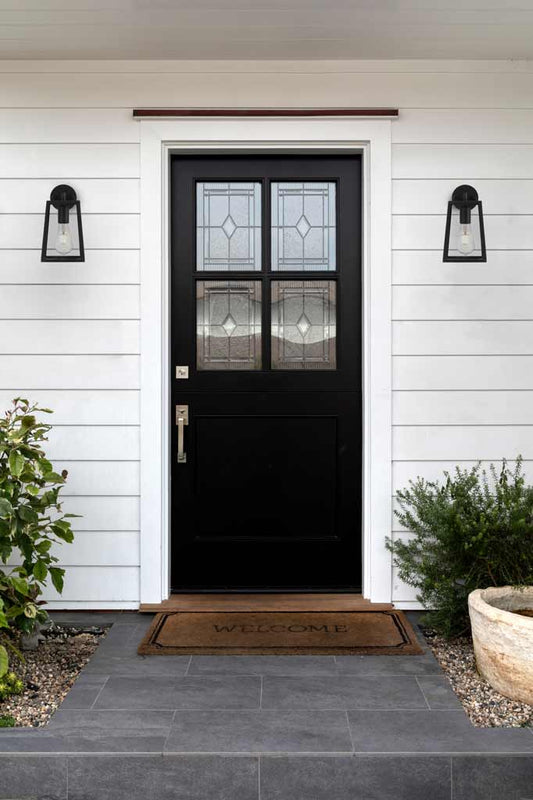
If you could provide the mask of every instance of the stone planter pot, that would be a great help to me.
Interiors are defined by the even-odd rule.
[[[497,587],[473,591],[468,598],[474,648],[478,671],[498,692],[512,699],[533,705],[533,617],[524,616],[511,612],[519,610],[533,610],[533,587],[527,587],[522,590],[511,587]]]

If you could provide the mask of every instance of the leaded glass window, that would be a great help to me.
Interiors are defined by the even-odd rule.
[[[271,235],[272,259],[272,270],[279,271],[335,271],[336,264],[336,187],[334,182],[310,182],[273,182],[271,187],[272,229]]]
[[[196,285],[197,305],[197,369],[202,370],[252,370],[261,369],[261,281],[198,281]]]
[[[272,319],[271,326],[272,368],[277,370],[286,369],[336,369],[336,281],[318,281],[272,281]]]
[[[257,182],[198,182],[197,187],[197,271],[218,270],[241,271],[261,269],[261,184]]]

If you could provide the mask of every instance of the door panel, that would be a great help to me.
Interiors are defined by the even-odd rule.
[[[360,162],[359,156],[263,156],[175,156],[172,162],[172,363],[172,406],[188,406],[188,425],[182,429],[186,457],[179,457],[177,430],[172,437],[172,590],[360,590],[361,463]],[[174,380],[176,366],[189,366],[188,380]]]

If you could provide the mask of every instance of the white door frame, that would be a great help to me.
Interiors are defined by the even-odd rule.
[[[141,464],[140,603],[162,603],[169,595],[170,528],[169,523],[169,441],[172,434],[169,401],[169,169],[170,152],[239,151],[355,151],[363,154],[363,440],[363,595],[374,602],[391,602],[391,558],[385,547],[385,537],[390,533],[392,508],[391,417],[391,120],[370,118],[265,118],[243,119],[207,118],[142,119],[141,129]]]

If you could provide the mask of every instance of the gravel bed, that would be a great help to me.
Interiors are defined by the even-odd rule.
[[[506,698],[490,686],[477,672],[472,642],[471,638],[466,636],[448,640],[425,628],[423,632],[429,646],[451,683],[452,687],[463,706],[473,725],[477,727],[533,727],[533,706]]]
[[[97,648],[100,641],[107,631],[103,628],[93,627],[82,628],[76,627],[58,626],[53,623],[42,631],[44,639],[35,651],[23,651],[25,663],[21,663],[15,656],[10,656],[10,667],[23,681],[25,690],[19,695],[13,695],[0,703],[0,716],[14,716],[16,727],[39,727],[45,725],[61,703],[73,685],[76,678]]]

